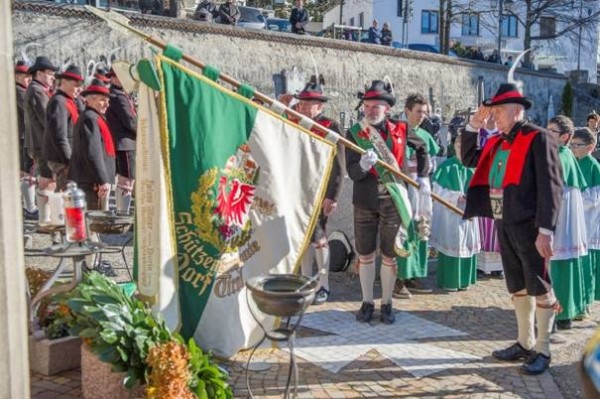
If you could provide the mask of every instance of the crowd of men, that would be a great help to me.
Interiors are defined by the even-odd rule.
[[[135,178],[135,145],[137,120],[135,106],[129,95],[124,91],[121,83],[114,71],[99,67],[87,80],[78,66],[71,65],[60,71],[46,56],[39,56],[31,67],[20,61],[15,66],[15,74],[18,110],[18,124],[21,160],[21,188],[25,218],[38,220],[41,226],[50,220],[48,198],[52,193],[65,191],[67,181],[74,181],[85,193],[88,210],[108,210],[108,200],[112,185],[116,184],[116,207],[118,212],[129,213]]]

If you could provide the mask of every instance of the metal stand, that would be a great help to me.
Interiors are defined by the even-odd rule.
[[[44,255],[60,259],[59,264],[48,281],[44,285],[32,300],[29,307],[30,319],[30,333],[37,339],[42,339],[44,334],[39,325],[39,321],[36,314],[40,303],[44,298],[60,293],[70,291],[76,287],[82,278],[82,266],[85,261],[85,257],[96,253],[100,247],[96,243],[86,242],[81,243],[70,243],[54,245],[43,250]],[[71,280],[68,284],[57,287],[53,287],[56,281],[60,278],[67,263],[65,260],[71,257],[73,266],[73,272]]]
[[[267,331],[252,310],[249,301],[247,289],[246,296],[248,307],[253,317],[263,332],[263,336],[253,348],[246,364],[246,384],[250,397],[254,399],[250,386],[250,377],[249,375],[250,363],[256,350],[263,344],[266,339],[276,342],[286,342],[290,353],[290,363],[288,371],[288,376],[283,398],[290,399],[290,392],[292,376],[294,377],[293,398],[297,398],[298,378],[298,372],[294,350],[294,340],[296,335],[296,331],[302,320],[307,306],[302,305],[300,313],[295,316],[288,316],[284,325],[271,331]],[[292,323],[294,317],[298,318],[296,322]],[[305,301],[306,297],[301,300]]]

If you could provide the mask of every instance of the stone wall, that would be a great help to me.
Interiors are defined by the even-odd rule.
[[[274,93],[272,74],[294,66],[308,75],[316,69],[325,77],[328,93],[331,98],[329,113],[334,117],[343,110],[348,116],[357,104],[356,92],[371,80],[388,76],[395,85],[397,95],[401,100],[407,93],[417,91],[433,95],[436,108],[441,108],[445,119],[449,119],[455,111],[475,106],[478,76],[484,76],[486,97],[492,95],[500,83],[506,80],[507,68],[502,66],[429,54],[315,37],[306,37],[267,31],[246,30],[241,28],[202,23],[194,21],[131,14],[133,26],[181,48],[187,53],[241,81],[248,83],[267,94]],[[64,63],[68,59],[82,66],[90,61],[112,56],[132,61],[151,54],[150,47],[135,36],[111,29],[103,22],[81,7],[59,6],[49,4],[15,1],[13,12],[15,53],[19,54],[29,44],[26,53],[30,59],[39,54],[49,55],[54,62]],[[524,81],[526,94],[534,98],[535,105],[528,115],[534,120],[545,123],[549,98],[553,96],[555,109],[560,109],[560,97],[566,80],[563,76],[520,70],[515,77]]]

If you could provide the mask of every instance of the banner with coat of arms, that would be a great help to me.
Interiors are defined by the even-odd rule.
[[[315,225],[335,156],[335,145],[307,131],[264,108],[167,58],[161,56],[156,63],[162,90],[157,95],[149,88],[142,84],[137,140],[138,160],[136,210],[138,227],[136,233],[138,282],[141,294],[155,303],[155,310],[163,313],[170,328],[179,329],[184,337],[193,337],[204,348],[226,357],[252,345],[260,336],[248,305],[245,284],[246,279],[262,274],[294,272]],[[266,327],[275,322],[252,307]]]

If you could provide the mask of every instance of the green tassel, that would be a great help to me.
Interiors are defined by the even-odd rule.
[[[243,84],[238,88],[237,93],[249,99],[253,98],[255,93],[255,89],[247,84]]]
[[[165,48],[163,52],[164,56],[171,59],[175,61],[179,61],[182,58],[183,54],[183,50],[180,49],[170,44],[168,44]]]
[[[220,75],[220,71],[216,68],[212,66],[208,65],[206,65],[203,69],[203,75],[208,78],[216,82],[218,79]]]

